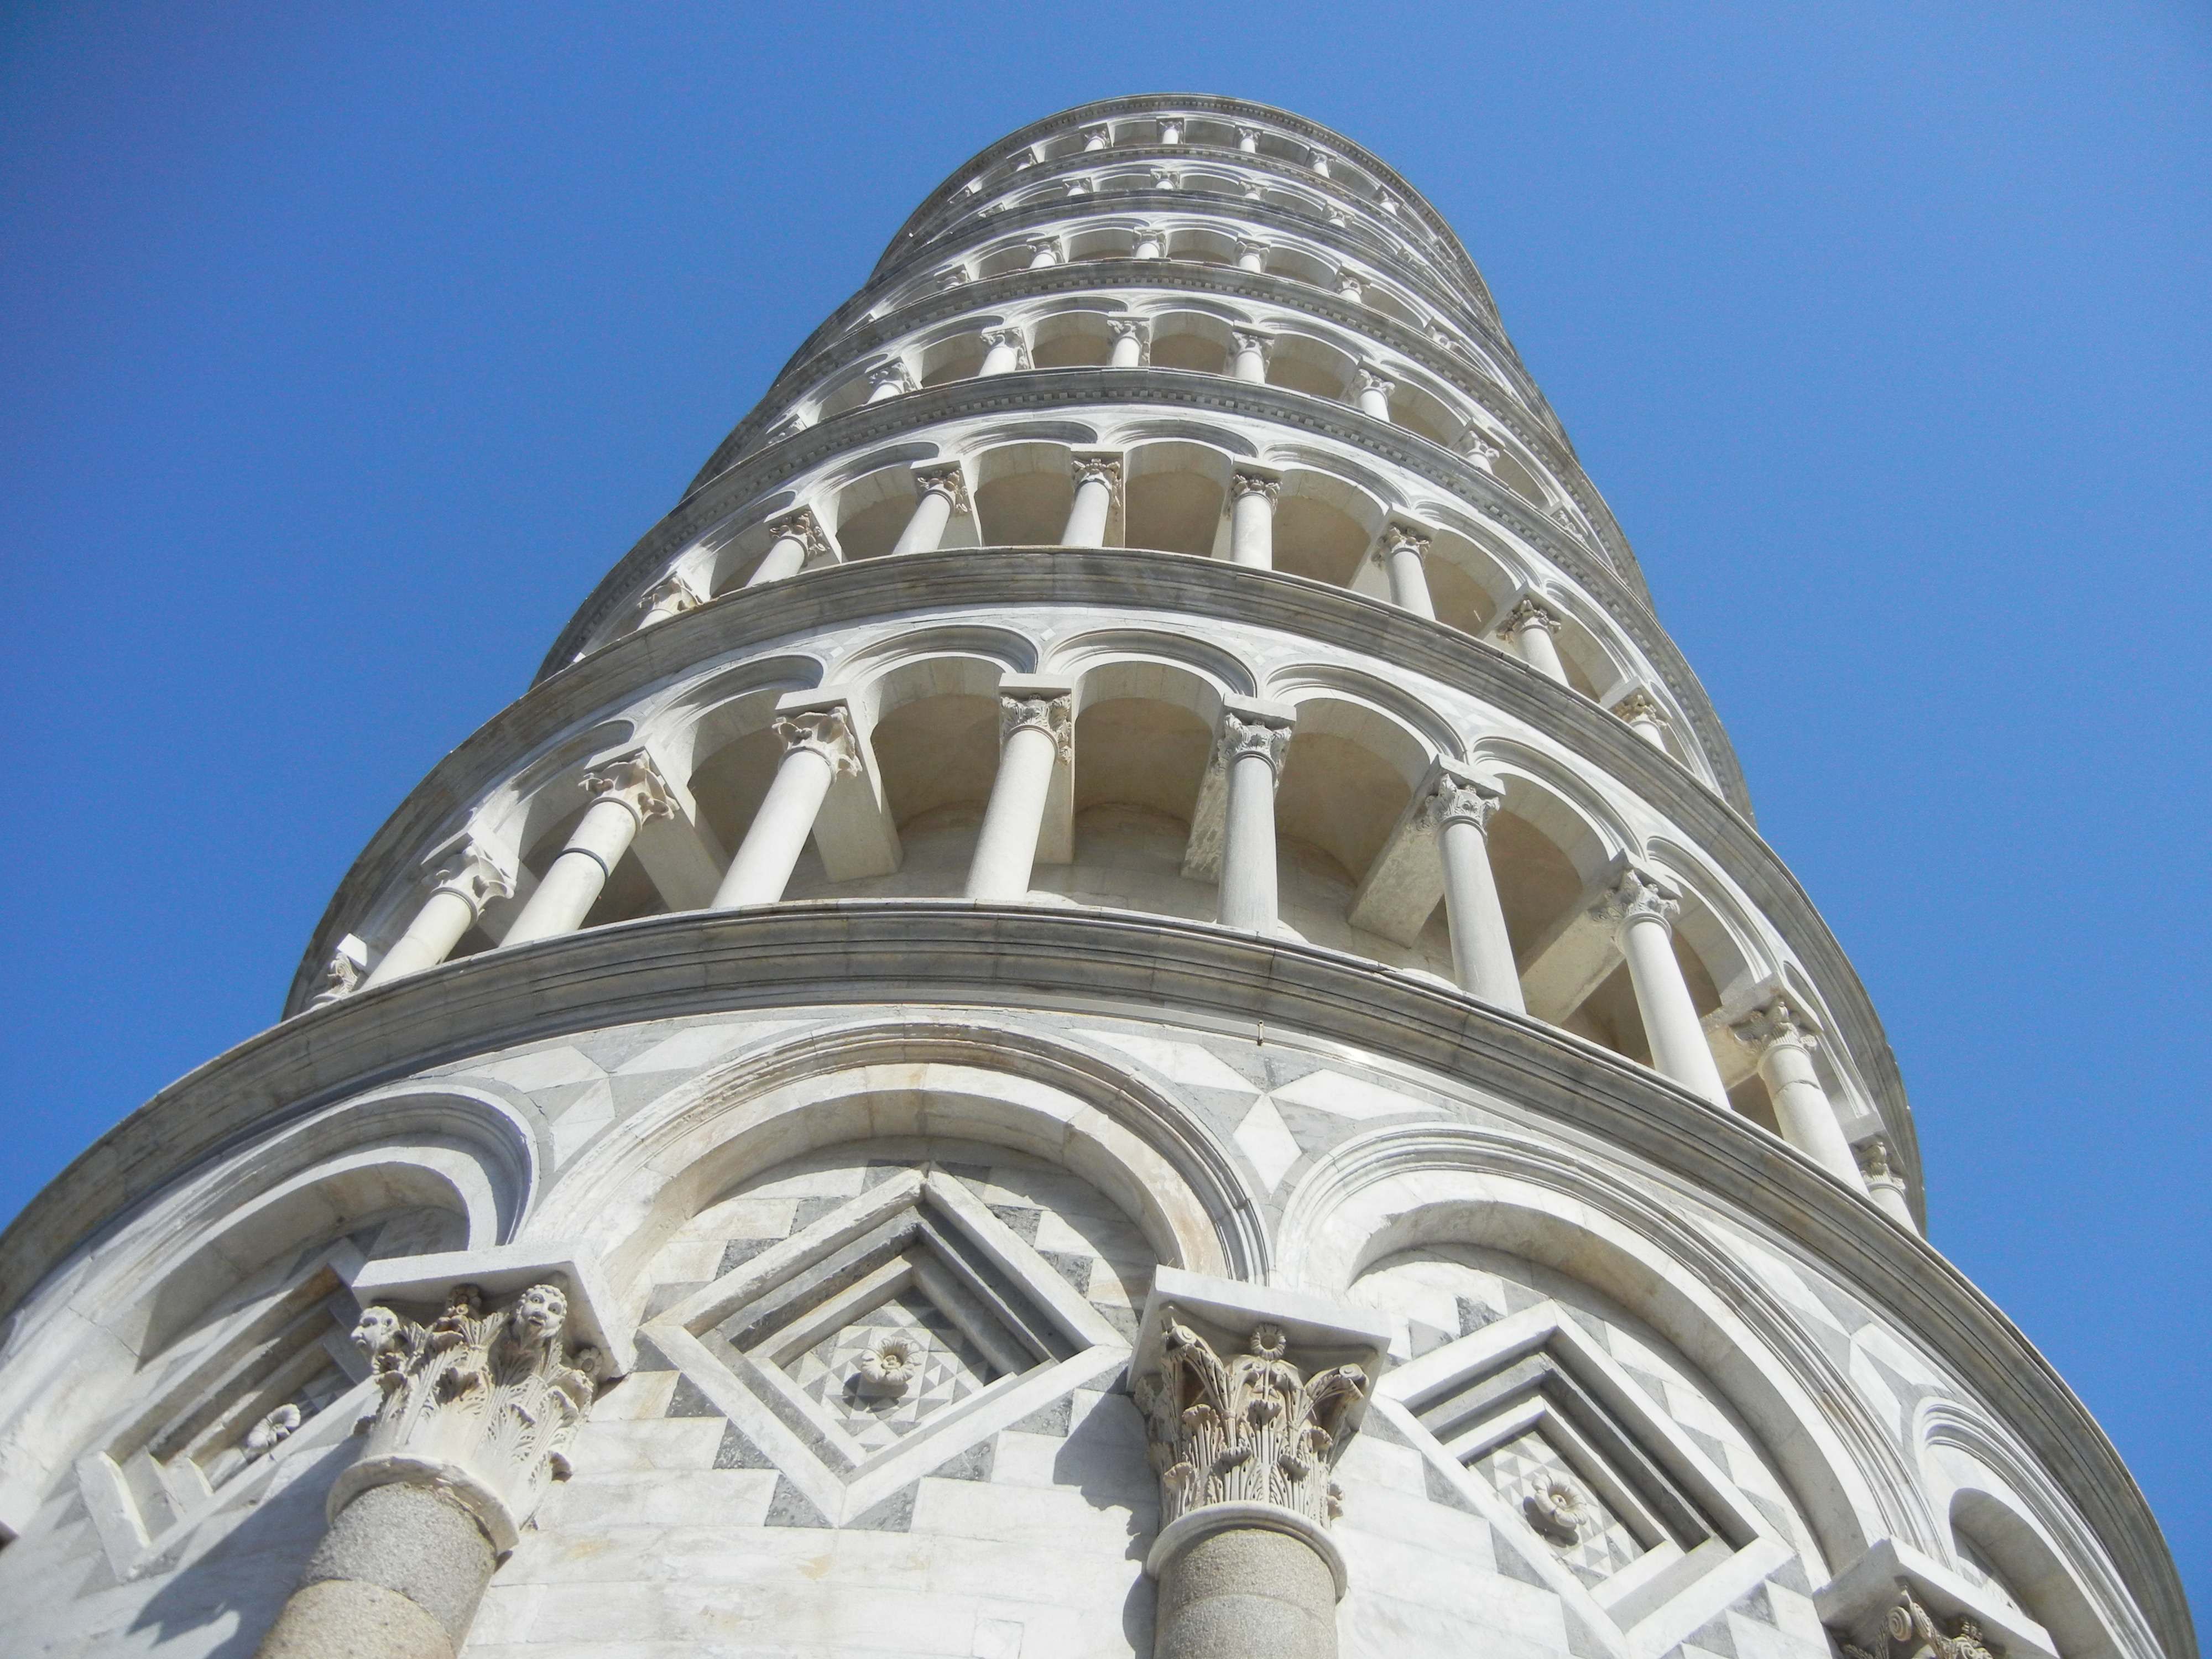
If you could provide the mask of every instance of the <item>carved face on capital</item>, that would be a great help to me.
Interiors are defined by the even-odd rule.
[[[540,1283],[524,1291],[511,1308],[507,1317],[511,1332],[520,1340],[549,1343],[560,1337],[568,1313],[567,1297],[558,1287]]]
[[[372,1360],[398,1346],[402,1322],[392,1310],[380,1305],[365,1309],[351,1334],[351,1340],[364,1356]]]

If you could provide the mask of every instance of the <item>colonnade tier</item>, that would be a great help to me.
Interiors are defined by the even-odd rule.
[[[681,612],[533,691],[544,714],[463,746],[468,763],[417,793],[447,806],[381,836],[332,908],[294,1003],[422,970],[436,960],[665,911],[901,896],[1153,910],[1270,936],[1281,930],[1446,983],[1658,1068],[1715,1103],[1751,1116],[1846,1182],[1862,1185],[1852,1147],[1879,1139],[1909,1170],[1912,1138],[1887,1048],[1840,953],[1741,823],[1626,723],[1492,647],[1445,635],[1427,658],[1387,633],[1441,629],[1385,602],[1290,585],[1313,609],[1264,629],[1248,613],[1285,578],[1236,563],[1074,548],[927,552],[813,571],[724,606]],[[1115,492],[1116,465],[1093,457],[1073,484],[1070,515],[1096,525]],[[1803,1037],[1804,1063],[1770,1060],[1765,1026],[1781,1018]],[[1610,738],[1582,750],[1559,744],[1561,702]],[[744,636],[789,640],[798,615],[813,618],[806,651],[747,649]],[[1436,669],[1495,662],[1480,689],[1459,690]],[[919,493],[951,507],[967,495],[953,473]],[[1405,670],[1387,682],[1360,665],[1380,659]]]
[[[1349,440],[1381,424],[1350,410],[1316,422],[1310,398],[1208,376],[1204,417],[1185,410],[1163,430],[1163,422],[1123,404],[1054,400],[1074,379],[1110,379],[1158,399],[1158,372],[1111,370],[999,376],[1020,398],[1059,411],[1048,428],[1005,409],[978,418],[981,385],[954,385],[862,405],[734,471],[683,506],[618,567],[563,635],[559,667],[618,635],[714,597],[761,586],[823,562],[859,562],[925,544],[1054,544],[1074,540],[1066,518],[1078,465],[1105,457],[1122,463],[1122,499],[1105,539],[1221,559],[1257,560],[1260,506],[1237,495],[1255,481],[1273,483],[1270,563],[1299,575],[1382,596],[1519,653],[1609,709],[1642,714],[1641,733],[1744,806],[1740,772],[1709,703],[1671,641],[1600,562],[1572,558],[1540,515],[1503,505],[1518,499],[1472,469],[1431,465],[1438,452],[1415,439],[1395,456],[1359,452]],[[963,501],[932,506],[921,481],[953,471],[966,481]],[[1283,433],[1285,414],[1309,416],[1307,433]],[[1554,640],[1538,642],[1527,627],[1533,617],[1553,629]],[[1456,488],[1447,496],[1433,492],[1434,471]]]

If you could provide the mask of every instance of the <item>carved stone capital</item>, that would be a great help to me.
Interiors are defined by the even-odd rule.
[[[895,387],[901,393],[914,391],[915,385],[906,364],[902,361],[895,361],[870,370],[867,377],[872,389],[878,391],[886,386]]]
[[[1421,806],[1421,823],[1439,830],[1455,822],[1468,822],[1485,833],[1503,797],[1497,788],[1468,777],[1448,772],[1440,776]]]
[[[960,468],[955,465],[919,470],[915,474],[918,495],[939,494],[945,498],[954,516],[964,516],[971,512],[972,507],[963,475]]]
[[[675,805],[668,784],[650,756],[640,748],[611,758],[586,769],[581,780],[586,793],[595,799],[610,798],[620,800],[643,823],[653,819],[674,817]]]
[[[1263,362],[1267,361],[1272,350],[1272,337],[1267,335],[1255,331],[1237,330],[1231,332],[1236,349],[1239,352],[1255,351],[1260,354]]]
[[[481,850],[471,847],[441,861],[431,874],[431,890],[452,891],[465,901],[478,915],[492,901],[513,896],[515,890],[513,875]]]
[[[1395,390],[1395,382],[1370,368],[1362,368],[1358,372],[1357,388],[1360,393],[1379,392],[1386,396]]]
[[[638,604],[641,627],[694,610],[706,601],[689,574],[680,570],[671,572],[643,592]]]
[[[1247,257],[1256,256],[1263,258],[1272,252],[1273,245],[1268,241],[1255,238],[1244,237],[1238,239],[1237,247],[1240,256]]]
[[[842,705],[798,710],[776,716],[772,726],[787,753],[798,750],[811,750],[829,763],[834,775],[857,775],[862,770],[857,738],[848,709]]]
[[[1730,1028],[1735,1036],[1761,1056],[1777,1046],[1792,1046],[1809,1050],[1819,1046],[1818,1024],[1800,1007],[1784,996],[1775,996],[1744,1019],[1733,1023]]]
[[[971,279],[969,272],[964,265],[954,265],[940,274],[938,280],[940,289],[947,290],[967,285]]]
[[[1502,452],[1498,447],[1489,442],[1478,429],[1471,429],[1462,436],[1459,446],[1461,453],[1477,465],[1486,470],[1489,463],[1498,458]]]
[[[1512,607],[1500,623],[1497,631],[1502,635],[1514,635],[1532,628],[1539,629],[1555,636],[1563,626],[1563,617],[1533,597],[1524,597]]]
[[[1164,167],[1156,167],[1151,169],[1151,175],[1155,188],[1164,191],[1172,191],[1177,189],[1180,184],[1180,174],[1176,170]]]
[[[1262,496],[1272,508],[1279,497],[1282,484],[1279,479],[1243,471],[1232,472],[1230,492],[1232,500],[1251,495]]]
[[[1101,125],[1081,129],[1085,142],[1084,146],[1085,150],[1103,149],[1110,146],[1112,140],[1112,130],[1110,125]]]
[[[1364,298],[1366,284],[1365,280],[1358,273],[1348,269],[1340,269],[1335,275],[1334,282],[1335,290],[1340,296],[1357,301]]]
[[[1050,735],[1061,760],[1072,759],[1073,745],[1072,695],[1047,695],[1032,690],[1016,692],[1002,692],[1000,700],[1001,746],[1018,731],[1033,727]]]
[[[831,556],[832,550],[827,534],[811,508],[800,508],[769,520],[766,527],[773,541],[793,539],[801,543],[805,563],[811,564]]]
[[[379,1391],[380,1403],[360,1425],[368,1444],[331,1488],[329,1513],[334,1516],[361,1492],[394,1482],[434,1486],[471,1513],[501,1553],[511,1549],[550,1484],[568,1474],[568,1449],[592,1402],[603,1363],[597,1347],[568,1341],[568,1297],[558,1285],[542,1282],[522,1290],[501,1308],[488,1308],[483,1291],[471,1283],[452,1286],[442,1313],[425,1326],[380,1304],[367,1307],[352,1334]]]
[[[1258,128],[1239,125],[1235,127],[1239,150],[1248,153],[1256,152],[1261,134]]]
[[[1634,922],[1656,920],[1670,930],[1680,910],[1680,894],[1651,874],[1632,867],[1624,872],[1613,889],[1597,903],[1594,914],[1622,934]]]
[[[1894,1170],[1892,1151],[1885,1136],[1877,1135],[1854,1146],[1853,1150],[1858,1167],[1869,1184],[1894,1184],[1901,1189],[1904,1184],[1902,1177]]]
[[[365,976],[364,965],[347,944],[342,944],[324,966],[320,985],[308,1004],[310,1008],[325,1006],[343,1000],[359,989]]]
[[[1109,321],[1108,325],[1110,337],[1116,340],[1133,338],[1142,342],[1149,339],[1149,323],[1144,319],[1116,319]]]
[[[1087,483],[1103,483],[1112,495],[1118,497],[1122,482],[1122,462],[1118,456],[1079,454],[1071,459],[1071,472],[1075,486],[1079,489]]]
[[[1656,723],[1663,720],[1663,710],[1656,699],[1647,691],[1640,688],[1627,694],[1613,705],[1613,712],[1623,720],[1632,723],[1646,720]]]
[[[1054,263],[1059,263],[1061,257],[1060,244],[1057,237],[1042,237],[1030,240],[1025,244],[1033,258],[1041,255],[1048,255]]]
[[[1158,125],[1159,141],[1163,145],[1176,144],[1182,142],[1184,124],[1181,118],[1167,118],[1161,120]]]
[[[1431,544],[1430,537],[1422,533],[1417,526],[1393,522],[1386,526],[1379,545],[1385,558],[1401,550],[1409,550],[1425,560]]]
[[[1229,710],[1224,712],[1216,758],[1225,766],[1245,756],[1258,755],[1267,759],[1272,769],[1279,773],[1292,730],[1291,721]]]

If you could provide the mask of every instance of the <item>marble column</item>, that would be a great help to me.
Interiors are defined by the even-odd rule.
[[[1084,129],[1084,151],[1088,152],[1097,151],[1109,148],[1111,143],[1111,130],[1109,126],[1101,125]]]
[[[1394,603],[1415,614],[1433,620],[1435,612],[1425,574],[1425,558],[1431,542],[1414,526],[1395,523],[1386,527],[1380,547]]]
[[[512,1549],[550,1483],[568,1477],[568,1449],[594,1400],[603,1362],[596,1347],[568,1340],[568,1297],[557,1285],[534,1284],[495,1312],[475,1285],[453,1285],[440,1316],[423,1326],[380,1305],[368,1308],[352,1334],[377,1387],[379,1401],[359,1455],[336,1479],[328,1498],[329,1528],[257,1651],[258,1659],[450,1659],[463,1648],[471,1619],[498,1560]]]
[[[1775,997],[1748,1018],[1730,1028],[1756,1054],[1759,1073],[1767,1087],[1779,1130],[1787,1141],[1854,1188],[1866,1189],[1858,1163],[1843,1133],[1834,1109],[1820,1079],[1811,1053],[1818,1040],[1812,1020],[1785,998]]]
[[[1001,744],[1000,761],[970,866],[964,896],[974,900],[1000,902],[1019,900],[1029,891],[1054,769],[1072,759],[1072,684],[1025,679],[1002,684],[1000,698]]]
[[[1061,545],[1093,549],[1105,545],[1111,510],[1119,494],[1121,478],[1121,465],[1118,456],[1078,453],[1071,462],[1075,487],[1070,511],[1064,527]]]
[[[986,356],[979,372],[979,377],[987,377],[1017,370],[1024,367],[1028,360],[1026,337],[1018,328],[1001,327],[985,331],[982,338],[987,349]]]
[[[1159,124],[1159,142],[1164,146],[1178,144],[1182,141],[1183,124],[1180,118],[1170,118],[1162,119]]]
[[[1144,227],[1135,233],[1136,240],[1133,257],[1139,259],[1157,260],[1164,257],[1165,245],[1165,233],[1154,227]]]
[[[1241,381],[1262,384],[1266,381],[1269,341],[1266,335],[1249,331],[1237,331],[1233,332],[1234,349],[1231,370],[1232,377]]]
[[[1647,692],[1639,689],[1632,692],[1613,705],[1613,712],[1625,721],[1645,741],[1663,752],[1667,749],[1659,703]]]
[[[1524,659],[1547,677],[1563,685],[1568,683],[1566,671],[1554,637],[1563,623],[1560,616],[1532,597],[1525,597],[1511,608],[1497,631],[1514,641]]]
[[[771,520],[767,527],[773,539],[769,547],[743,586],[750,588],[790,578],[800,573],[808,563],[830,557],[831,550],[826,534],[811,510],[803,508]]]
[[[1049,268],[1061,263],[1059,245],[1055,239],[1043,238],[1031,242],[1029,246],[1032,255],[1029,263],[1030,269]]]
[[[1355,271],[1348,268],[1340,268],[1334,277],[1334,289],[1339,296],[1357,303],[1363,302],[1366,286],[1364,280]]]
[[[1237,565],[1260,569],[1272,568],[1272,524],[1281,487],[1279,477],[1270,472],[1242,467],[1232,473],[1230,487],[1231,506],[1231,561]]]
[[[402,936],[387,951],[364,981],[367,988],[380,985],[441,963],[478,920],[485,906],[494,900],[513,896],[514,878],[483,852],[471,848],[440,866],[432,878],[432,889]]]
[[[1356,402],[1363,413],[1386,421],[1390,418],[1389,396],[1395,388],[1395,383],[1372,369],[1362,368],[1357,375]]]
[[[1446,773],[1423,805],[1424,818],[1436,828],[1455,980],[1464,991],[1486,1002],[1517,1012],[1526,1011],[1517,968],[1488,851],[1487,827],[1502,798],[1498,791],[1468,777]]]
[[[1258,129],[1242,125],[1236,128],[1238,149],[1242,153],[1252,154],[1257,152],[1260,133]]]
[[[690,611],[705,601],[688,574],[672,571],[641,596],[635,629],[640,631]]]
[[[1274,811],[1276,785],[1291,736],[1292,718],[1231,708],[1224,711],[1216,754],[1226,771],[1226,803],[1218,915],[1220,925],[1266,936],[1273,933],[1277,921],[1278,878]]]
[[[1238,242],[1237,268],[1249,272],[1265,272],[1271,245],[1266,241],[1243,237]]]
[[[866,402],[872,404],[886,401],[915,389],[904,362],[895,361],[871,370],[868,376],[872,390]]]
[[[1127,368],[1141,367],[1146,362],[1148,327],[1147,323],[1134,319],[1116,319],[1108,324],[1112,343],[1109,368]]]
[[[592,802],[501,942],[509,945],[563,935],[580,928],[620,860],[648,820],[673,816],[674,805],[666,784],[649,755],[639,749],[597,764],[583,773],[582,782]]]
[[[1345,1559],[1328,1531],[1342,1504],[1332,1472],[1361,1421],[1388,1338],[1379,1322],[1306,1297],[1270,1293],[1166,1268],[1146,1310],[1131,1369],[1133,1395],[1145,1419],[1150,1461],[1160,1480],[1160,1526],[1144,1564],[1158,1584],[1152,1659],[1335,1659],[1337,1603],[1348,1586]]]
[[[772,728],[785,747],[777,771],[711,902],[717,909],[780,902],[833,782],[842,774],[857,775],[860,769],[858,740],[848,706],[842,702],[779,715]]]
[[[1895,1168],[1892,1151],[1886,1139],[1878,1135],[1859,1144],[1854,1150],[1865,1188],[1875,1203],[1900,1225],[1917,1235],[1918,1230],[1912,1214],[1905,1180]]]
[[[890,551],[895,556],[936,551],[953,516],[965,516],[972,510],[963,474],[957,465],[916,469],[915,475],[918,495],[917,508]]]
[[[1680,908],[1679,895],[1651,875],[1632,869],[1624,873],[1609,896],[1603,914],[1617,927],[1616,939],[1629,970],[1636,1001],[1656,1068],[1724,1109],[1729,1109],[1725,1088],[1673,948],[1672,927]]]

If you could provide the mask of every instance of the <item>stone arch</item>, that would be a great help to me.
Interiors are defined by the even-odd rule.
[[[786,694],[813,689],[823,682],[823,664],[815,658],[796,655],[761,659],[713,676],[686,690],[657,720],[653,749],[672,780],[680,781],[693,801],[697,817],[724,848],[738,847],[772,780],[782,750],[772,726],[776,702]]]
[[[1201,443],[1165,438],[1131,444],[1124,453],[1124,545],[1207,556],[1214,556],[1225,536],[1225,506],[1232,460],[1222,449]]]
[[[1153,368],[1217,374],[1226,374],[1234,348],[1232,323],[1209,310],[1186,305],[1155,311],[1151,317],[1150,362]]]
[[[2159,1648],[2090,1530],[2035,1462],[2012,1445],[2008,1436],[1978,1412],[1956,1401],[1930,1398],[1917,1408],[1913,1429],[1923,1481],[1942,1524],[1949,1554],[1969,1577],[2045,1628],[2062,1659],[2116,1659],[2123,1653],[2153,1655]]]
[[[1929,1518],[1893,1443],[1836,1366],[1802,1338],[1785,1305],[1705,1237],[1599,1165],[1530,1139],[1467,1126],[1407,1126],[1378,1130],[1341,1145],[1319,1158],[1291,1194],[1279,1224],[1279,1283],[1341,1299],[1365,1269],[1407,1249],[1430,1243],[1471,1243],[1534,1262],[1601,1292],[1660,1334],[1702,1371],[1746,1422],[1786,1484],[1825,1561],[1810,1564],[1814,1574],[1851,1563],[1881,1535],[1925,1535]]]
[[[745,1176],[817,1147],[882,1136],[942,1136],[1010,1146],[1061,1164],[1099,1188],[1124,1210],[1165,1262],[1199,1272],[1263,1278],[1271,1255],[1259,1200],[1202,1122],[1182,1105],[1127,1071],[1076,1047],[1025,1034],[937,1023],[888,1021],[825,1035],[817,1032],[738,1062],[663,1097],[580,1158],[532,1220],[532,1237],[582,1238],[599,1249],[617,1287],[635,1291],[638,1273],[680,1223]]]
[[[1070,447],[1061,443],[1024,440],[970,449],[970,476],[978,536],[984,545],[1054,546],[1060,544],[1074,493]]]
[[[1092,304],[1060,307],[1041,315],[1030,330],[1032,364],[1039,369],[1104,366],[1109,360],[1113,341],[1109,322],[1121,313],[1118,310]]]
[[[1351,402],[1359,364],[1358,355],[1304,325],[1281,328],[1275,334],[1267,364],[1267,380],[1272,385],[1339,402]]]
[[[1376,491],[1344,476],[1340,471],[1304,461],[1280,465],[1283,477],[1273,526],[1274,568],[1343,588],[1351,585],[1387,520],[1389,505]]]

